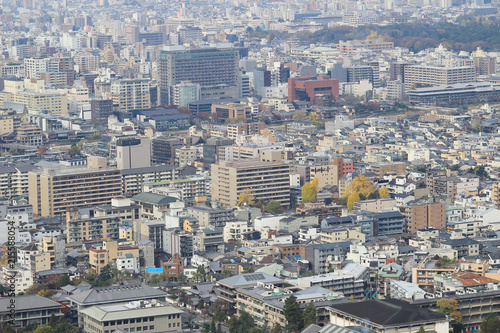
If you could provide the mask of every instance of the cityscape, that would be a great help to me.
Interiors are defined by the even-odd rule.
[[[0,0],[0,333],[140,333],[145,332],[264,333],[500,333],[500,2],[496,0],[171,0]]]

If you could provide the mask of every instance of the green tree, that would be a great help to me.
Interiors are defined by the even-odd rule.
[[[52,313],[49,319],[48,325],[53,328],[55,328],[58,322],[58,321],[54,313]]]
[[[353,192],[348,196],[347,206],[349,210],[353,210],[354,206],[354,202],[359,201],[360,201],[360,197],[358,193],[357,192]]]
[[[222,333],[222,330],[221,325],[219,322],[217,325],[217,333]]]
[[[498,314],[491,313],[485,318],[484,318],[481,324],[480,331],[483,333],[500,333],[500,318]]]
[[[249,329],[250,328],[255,326],[255,323],[253,318],[251,315],[244,311],[242,311],[238,319],[238,329],[243,328],[244,331]]]
[[[295,111],[293,116],[293,120],[298,121],[305,121],[307,119],[307,115],[306,114],[302,109],[299,109]]]
[[[217,333],[215,322],[215,319],[214,321],[213,317],[210,325],[210,332],[213,333]]]
[[[59,276],[57,280],[56,281],[56,285],[59,289],[60,288],[69,284],[70,283],[70,279],[68,275],[66,274]]]
[[[252,197],[251,189],[249,188],[245,188],[240,194],[238,198],[238,202],[237,205],[240,206],[251,206],[255,203]]]
[[[275,200],[271,200],[265,205],[263,210],[268,213],[275,215],[277,214],[281,214],[284,210],[282,206],[281,207],[281,203]]]
[[[423,325],[422,325],[417,332],[418,333],[426,333],[426,332]]]
[[[187,279],[187,276],[182,273],[179,273],[177,277],[177,281],[182,285],[186,283]]]
[[[229,325],[229,332],[232,333],[237,333],[238,331],[238,319],[234,314],[229,320],[228,327]]]
[[[303,312],[303,327],[305,328],[312,324],[316,324],[317,322],[317,312],[315,307],[312,301],[305,307],[305,308]]]
[[[54,333],[54,329],[52,327],[48,326],[39,326],[32,332],[35,333]]]
[[[73,157],[81,155],[81,153],[80,149],[76,144],[72,144],[68,152],[68,155],[71,157]]]
[[[15,330],[9,325],[7,325],[3,330],[4,333],[15,333]]]
[[[296,332],[301,330],[303,322],[302,315],[302,310],[299,303],[298,304],[297,299],[293,294],[285,300],[284,309],[284,314],[287,321],[288,322],[287,329],[290,332]]]
[[[283,329],[281,325],[279,323],[275,323],[275,324],[272,330],[272,333],[283,333]]]

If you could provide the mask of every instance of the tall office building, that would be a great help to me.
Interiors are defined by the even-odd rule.
[[[410,205],[406,206],[404,212],[408,232],[413,232],[417,230],[429,228],[442,229],[446,227],[446,221],[445,204],[441,203],[423,203],[425,204]]]
[[[106,204],[110,204],[112,197],[122,196],[121,175],[120,170],[106,168],[106,159],[102,158],[94,158],[88,157],[88,168],[49,169],[45,169],[28,173],[29,202],[33,207],[33,213],[42,217],[50,217],[66,214],[66,209],[70,207],[77,207]]]
[[[220,202],[223,207],[232,207],[236,206],[240,193],[246,189],[250,189],[253,200],[266,202],[273,200],[280,202],[282,206],[290,206],[290,190],[289,175],[290,167],[282,161],[270,162],[262,162],[254,160],[244,160],[246,161],[226,162],[220,162],[211,166],[212,182],[212,200]]]
[[[171,97],[169,95],[170,87],[185,81],[189,81],[202,87],[212,87],[222,85],[237,87],[238,83],[239,66],[238,63],[239,58],[237,49],[231,48],[186,48],[182,46],[169,46],[164,48],[160,55],[159,62],[159,75],[161,103],[166,105],[170,104]]]
[[[90,100],[91,110],[91,121],[95,124],[99,124],[105,126],[107,125],[108,117],[112,114],[113,108],[113,99],[107,99],[97,98]]]

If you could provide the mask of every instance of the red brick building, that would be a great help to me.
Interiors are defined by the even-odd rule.
[[[298,100],[303,101],[307,101],[311,105],[316,95],[331,95],[337,99],[339,95],[339,81],[335,79],[331,79],[330,77],[325,75],[326,76],[290,78],[288,80],[288,101],[291,102]]]

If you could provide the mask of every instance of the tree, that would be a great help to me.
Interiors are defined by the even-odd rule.
[[[379,197],[383,199],[385,198],[389,198],[389,194],[388,190],[384,185],[379,191]]]
[[[317,177],[316,177],[310,182],[305,184],[302,188],[302,200],[304,203],[309,202],[316,200],[318,189],[318,185],[319,181]]]
[[[481,324],[480,331],[483,333],[499,333],[500,331],[500,319],[499,315],[492,313],[491,313],[485,318],[484,318]]]
[[[212,319],[210,326],[210,333],[217,333],[215,322],[213,318]]]
[[[49,319],[48,325],[53,328],[57,325],[58,321],[54,313],[52,313]]]
[[[457,300],[449,299],[439,299],[436,304],[438,309],[437,312],[448,316],[452,319],[452,321],[456,323],[460,323],[462,321],[462,317],[461,313],[457,310],[458,302]]]
[[[272,330],[272,333],[281,333],[283,332],[283,328],[282,327],[279,323],[275,323],[275,324]]]
[[[217,333],[222,333],[222,330],[221,325],[219,322],[217,325]]]
[[[187,281],[187,279],[186,275],[185,275],[181,273],[179,273],[177,277],[177,281],[182,285]]]
[[[253,199],[252,198],[251,190],[250,188],[246,188],[241,192],[239,196],[237,205],[240,206],[251,206],[255,203]]]
[[[315,307],[312,301],[306,306],[306,307],[303,312],[303,328],[307,327],[312,324],[316,324],[317,322],[317,312]]]
[[[346,194],[348,197],[352,192],[356,192],[360,195],[363,195],[364,197],[368,197],[371,193],[377,191],[376,187],[373,183],[373,181],[364,175],[358,175],[351,181],[348,187]]]
[[[426,333],[426,332],[423,325],[421,326],[420,327],[417,333]]]
[[[59,276],[57,280],[56,281],[56,285],[59,289],[60,288],[69,284],[70,283],[70,279],[68,275],[66,274]]]
[[[248,313],[244,311],[242,311],[238,319],[238,329],[241,328],[245,329],[243,330],[247,330],[250,328],[255,326],[255,323],[253,317]]]
[[[37,294],[43,289],[43,285],[39,284],[35,283],[37,284],[34,284],[27,289],[25,293],[26,295],[33,294]]]
[[[9,325],[7,325],[3,330],[4,333],[15,333],[15,330]]]
[[[43,147],[38,148],[37,153],[38,156],[41,156],[47,152],[47,147],[41,146]]]
[[[282,213],[284,210],[282,206],[281,207],[281,203],[275,200],[271,200],[265,205],[263,210],[266,212],[274,215]]]
[[[302,311],[296,297],[293,294],[287,298],[284,305],[284,314],[287,321],[288,322],[287,329],[289,332],[293,332],[300,331],[302,328],[303,319],[302,321]]]
[[[307,118],[306,113],[301,109],[299,109],[295,111],[293,116],[292,119],[296,121],[305,121]]]
[[[229,332],[232,333],[237,333],[238,331],[238,319],[234,314],[229,320],[228,327],[229,325]]]
[[[32,332],[35,333],[54,333],[54,329],[52,327],[48,326],[39,326]]]
[[[360,201],[360,197],[358,193],[357,192],[353,192],[348,196],[347,206],[349,210],[353,210],[354,206],[354,202],[359,201]]]
[[[71,157],[73,157],[81,155],[81,153],[80,149],[77,145],[73,143],[70,148],[68,152],[68,155]]]

